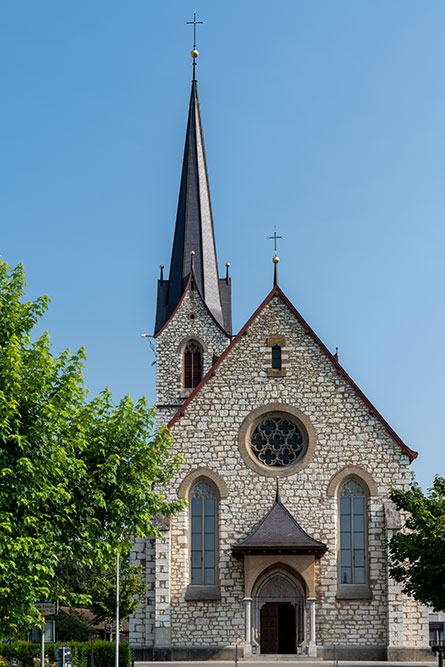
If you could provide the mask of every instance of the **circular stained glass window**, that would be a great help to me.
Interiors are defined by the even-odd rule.
[[[290,466],[298,462],[305,455],[307,448],[307,442],[302,431],[297,424],[286,416],[268,416],[260,422],[257,425],[252,432],[250,441],[251,451],[260,463],[269,467],[281,468]]]

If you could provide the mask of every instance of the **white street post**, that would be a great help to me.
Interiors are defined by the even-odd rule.
[[[115,641],[116,639],[115,652],[115,667],[119,667],[119,634],[120,636],[119,629],[119,554],[117,551],[116,558],[116,634]]]
[[[46,620],[44,616],[43,618],[43,624],[41,630],[41,667],[45,667],[45,622]]]

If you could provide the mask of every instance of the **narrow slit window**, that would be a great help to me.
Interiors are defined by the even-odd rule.
[[[281,357],[281,347],[277,346],[273,346],[272,349],[272,368],[274,369],[281,370],[282,366]]]

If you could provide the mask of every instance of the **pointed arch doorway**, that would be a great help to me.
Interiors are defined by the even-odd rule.
[[[315,602],[315,561],[321,558],[327,551],[327,546],[306,533],[281,502],[277,493],[274,505],[252,533],[234,545],[232,552],[235,558],[244,558],[244,574],[245,596],[243,600],[244,606],[245,636],[244,655],[248,656],[259,649],[263,654],[268,650],[281,651],[286,643],[286,652],[292,642],[292,653],[306,652],[310,657],[316,657],[317,653],[315,626],[316,617]],[[268,603],[272,603],[263,612],[263,627],[261,621],[261,609]],[[269,633],[270,643],[264,639]],[[306,620],[309,631],[306,638]],[[285,634],[289,639],[279,639]],[[263,646],[261,646],[261,634],[263,638]]]
[[[252,620],[253,640],[259,645],[261,654],[295,654],[302,651],[305,644],[305,628],[306,624],[305,615],[306,598],[303,586],[297,578],[287,570],[277,567],[261,576],[257,581],[252,592]]]

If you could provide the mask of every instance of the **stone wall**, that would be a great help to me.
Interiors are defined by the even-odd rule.
[[[147,584],[146,596],[141,602],[135,614],[130,617],[130,643],[135,646],[149,647],[153,645],[154,637],[154,626],[155,610],[154,601],[155,579],[155,548],[154,539],[148,539],[136,538],[133,547],[130,557],[131,564],[144,567],[144,580]]]
[[[178,488],[185,477],[199,467],[207,467],[222,477],[229,490],[229,498],[220,500],[219,523],[219,565],[220,601],[185,601],[185,593],[189,580],[189,527],[188,510],[172,518],[171,529],[170,610],[171,645],[176,646],[224,646],[243,639],[244,565],[230,554],[233,544],[248,534],[270,509],[274,501],[275,483],[270,470],[261,475],[242,458],[239,447],[240,426],[253,410],[275,403],[299,409],[312,424],[317,439],[313,456],[301,470],[280,479],[281,500],[294,517],[311,536],[327,544],[329,551],[316,565],[317,594],[316,607],[316,640],[318,645],[345,644],[356,646],[387,646],[388,640],[387,571],[384,538],[384,504],[390,485],[406,489],[409,483],[409,460],[384,427],[295,318],[294,314],[279,297],[274,297],[253,322],[247,332],[220,363],[215,372],[171,429],[177,451],[183,454],[185,462],[167,490],[168,499],[177,498]],[[364,470],[363,480],[373,478],[372,493],[368,501],[368,576],[372,597],[368,599],[337,600],[337,553],[338,547],[337,496],[327,491],[333,478],[340,480],[350,466]],[[186,297],[174,319],[157,340],[158,379],[158,402],[180,401],[180,363],[178,346],[185,331],[190,332],[189,311],[193,307],[198,314],[193,332],[206,341],[210,349],[204,363],[208,368],[211,353],[221,354],[227,342],[219,328],[211,322],[195,294]],[[422,645],[427,615],[415,603],[410,607],[403,604],[404,641],[412,644],[415,623],[419,623],[418,642]],[[273,336],[285,337],[282,356],[285,373],[276,377],[270,377],[271,354],[265,339]],[[165,422],[174,411],[164,412]]]
[[[166,327],[158,336],[156,340],[156,372],[157,386],[156,403],[158,407],[158,425],[165,425],[175,413],[179,405],[183,403],[188,393],[182,389],[182,367],[183,357],[181,350],[189,339],[193,338],[200,342],[204,350],[203,357],[203,376],[207,373],[213,363],[213,358],[220,356],[229,343],[229,339],[212,318],[202,300],[197,290],[189,289],[178,309]]]
[[[424,647],[429,645],[429,619],[427,607],[418,603],[410,597],[404,594],[403,597],[403,632],[405,645],[409,647]]]

